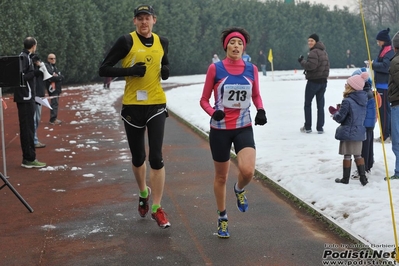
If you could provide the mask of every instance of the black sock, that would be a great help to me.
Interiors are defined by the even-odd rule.
[[[227,218],[227,211],[225,210],[223,211],[218,211],[219,217],[220,218],[228,219]]]

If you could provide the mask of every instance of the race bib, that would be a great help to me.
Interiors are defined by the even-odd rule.
[[[234,84],[225,84],[224,87],[223,100],[223,104],[225,107],[239,109],[248,108],[250,105],[251,100],[252,96],[252,86],[250,85]]]
[[[137,100],[139,101],[143,101],[148,99],[147,91],[142,90],[138,90],[137,93]]]

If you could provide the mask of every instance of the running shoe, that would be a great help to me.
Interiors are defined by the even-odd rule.
[[[237,207],[239,210],[239,211],[243,212],[247,211],[248,207],[248,203],[247,199],[245,195],[245,190],[241,191],[242,192],[237,192],[234,184],[234,191],[237,198]]]
[[[39,161],[35,159],[36,160],[32,161],[23,160],[21,164],[22,167],[30,169],[33,168],[42,168],[46,166],[46,163],[40,162]]]
[[[146,187],[148,188],[148,196],[145,198],[139,197],[139,200],[138,211],[141,217],[145,218],[149,210],[149,203],[148,205],[149,198],[151,194],[151,190],[150,187]]]
[[[310,130],[305,129],[305,127],[301,127],[300,130],[300,132],[305,133],[312,133],[312,132],[311,128]]]
[[[229,238],[230,236],[229,232],[228,231],[228,220],[224,218],[219,218],[218,221],[218,232],[217,234],[219,238]]]
[[[53,121],[49,121],[49,124],[54,125],[61,125],[62,123],[62,121],[58,119],[57,119]]]
[[[395,175],[392,176],[388,178],[391,180],[395,180],[399,179],[399,176]],[[387,179],[385,176],[384,180],[386,181]]]
[[[382,143],[382,141],[381,137],[377,137],[379,138],[375,138],[374,141],[375,142]],[[384,139],[384,143],[391,143],[391,141],[390,137],[386,137],[388,138]]]
[[[171,226],[170,222],[168,221],[167,216],[163,209],[160,206],[155,213],[152,213],[152,219],[156,221],[159,227],[165,229]]]
[[[42,148],[46,147],[46,144],[44,144],[40,142],[39,142],[35,144],[35,148]]]

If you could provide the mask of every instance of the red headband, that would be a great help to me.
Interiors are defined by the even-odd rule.
[[[243,41],[244,47],[244,51],[246,46],[246,41],[243,35],[239,32],[230,32],[232,33],[228,34],[224,40],[223,47],[226,51],[227,47],[227,45],[230,40],[231,39],[235,37],[239,38]]]

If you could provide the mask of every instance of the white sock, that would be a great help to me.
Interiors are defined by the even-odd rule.
[[[226,213],[224,216],[220,216],[219,214],[219,219],[224,219],[228,220],[228,217]]]
[[[237,182],[234,187],[236,192],[241,192],[245,190],[243,189],[239,189],[237,185],[239,183]]]

